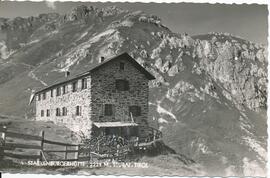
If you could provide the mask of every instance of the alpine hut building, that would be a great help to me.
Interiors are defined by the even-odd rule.
[[[148,134],[147,128],[148,124],[147,120],[148,116],[148,100],[149,90],[148,81],[156,78],[125,52],[115,57],[106,60],[102,59],[98,65],[88,71],[77,76],[41,89],[35,93],[36,109],[36,120],[53,121],[54,123],[64,125],[75,132],[80,132],[90,137],[90,135],[118,135],[128,139],[133,136],[140,137],[144,137]]]

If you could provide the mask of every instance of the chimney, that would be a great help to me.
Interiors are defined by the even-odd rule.
[[[106,57],[102,56],[100,58],[100,62],[99,60],[100,63],[104,62],[105,58]]]
[[[68,71],[65,72],[65,76],[67,79],[70,75],[70,72]]]
[[[34,91],[32,88],[31,93],[28,105],[29,105],[33,102],[35,95],[35,89]]]

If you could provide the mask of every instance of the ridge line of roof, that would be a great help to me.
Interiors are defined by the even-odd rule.
[[[152,80],[156,78],[148,71],[143,67],[132,57],[126,52],[124,52],[120,54],[112,57],[94,66],[88,70],[80,74],[78,74],[67,80],[61,81],[58,82],[44,88],[35,92],[35,94],[37,94],[44,91],[49,90],[51,88],[55,87],[55,86],[70,82],[79,78],[88,76],[89,75],[90,75],[93,70],[95,70],[100,67],[112,60],[117,58],[123,55],[127,55],[129,57],[129,61],[136,65],[135,67],[139,67],[144,71],[140,71],[144,73],[149,80]],[[131,59],[133,60],[130,60]]]

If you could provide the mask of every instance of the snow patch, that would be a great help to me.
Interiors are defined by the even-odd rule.
[[[252,135],[254,134],[247,129],[251,129],[252,128],[250,124],[245,120],[243,116],[240,116],[239,121],[240,119],[240,128],[248,134],[251,135]]]
[[[162,107],[158,104],[157,107],[157,112],[160,114],[166,114],[170,116],[171,116],[177,123],[178,121],[175,115],[171,112]]]
[[[45,82],[38,78],[33,72],[34,71],[30,71],[28,74],[28,76],[35,80],[39,81],[39,82],[45,86],[48,86]]]
[[[161,106],[160,107],[160,102],[157,103],[159,104],[156,104],[149,102],[150,105],[154,105],[157,106],[157,111],[159,114],[163,114],[168,115],[172,118],[177,122],[178,122],[177,118],[176,117],[172,112],[167,110]],[[161,118],[160,117],[158,121],[161,121],[159,120],[163,118]],[[164,120],[165,119],[161,120],[164,121]],[[167,122],[166,119],[165,122]]]
[[[206,142],[203,138],[199,138],[196,142],[195,140],[191,142],[191,147],[196,149],[196,152],[200,152],[204,154],[208,154],[212,153],[209,149],[207,145],[206,146]]]
[[[202,152],[200,153],[207,154],[211,153],[212,152],[208,151],[208,147],[204,144],[203,143],[199,143],[198,145],[198,149]]]
[[[165,128],[163,126],[159,126],[158,130],[163,131],[161,130]]]
[[[135,23],[129,20],[123,20],[125,21],[121,22],[121,26],[130,27],[132,27],[134,24]]]
[[[68,57],[62,62],[60,64],[61,69],[58,71],[63,72],[68,71],[70,67],[77,63],[78,64],[80,59],[81,59],[87,56],[88,54],[88,50],[85,48],[81,48],[76,51],[72,51],[67,54]],[[88,45],[88,49],[90,46],[92,45]]]
[[[33,40],[27,43],[27,45],[31,45],[32,44],[37,43],[41,40],[35,39],[37,40]]]
[[[86,36],[88,33],[88,31],[84,32],[80,37],[79,40]]]
[[[93,27],[93,25],[90,26],[90,27],[85,30],[77,40],[78,41],[85,37],[88,33]]]
[[[158,123],[168,123],[168,121],[162,118],[159,118],[158,121]]]
[[[105,41],[108,45],[103,46],[99,51],[99,55],[98,53],[97,58],[100,58],[102,56],[106,58],[109,58],[114,56],[119,53],[119,51],[123,45],[123,44],[125,40],[126,39],[122,38],[119,31],[116,31],[115,33],[111,35],[107,38],[106,37]]]
[[[49,35],[53,35],[58,33],[60,31],[57,30],[55,30],[47,34]]]
[[[254,151],[263,159],[265,159],[267,157],[267,153],[265,149],[253,138],[252,138],[249,136],[243,136],[242,138],[250,148]]]
[[[98,35],[95,36],[88,41],[88,43],[95,43],[99,41],[102,37],[110,35],[114,33],[115,32],[117,31],[114,29],[110,29],[108,30],[107,30],[103,32]]]
[[[15,51],[11,50],[12,51],[9,51],[6,45],[5,41],[0,41],[0,58],[5,59],[9,58],[9,56],[13,54]]]
[[[178,101],[176,99],[186,95],[188,96],[187,99],[192,102],[194,102],[198,99],[200,100],[204,100],[204,96],[199,90],[195,88],[195,86],[190,83],[183,81],[179,81],[173,88],[169,89],[168,90],[166,94],[166,98],[173,102],[174,102]]]
[[[64,72],[68,70],[69,70],[69,68],[75,64],[78,64],[80,60],[84,58],[89,54],[89,50],[88,50],[92,45],[92,44],[97,42],[103,37],[113,34],[113,33],[117,31],[113,29],[109,29],[91,38],[87,41],[78,46],[74,49],[68,53],[66,55],[66,60],[61,63],[60,64],[60,70],[57,71],[62,72]]]

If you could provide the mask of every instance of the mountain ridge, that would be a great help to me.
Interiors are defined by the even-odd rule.
[[[264,175],[266,159],[266,123],[267,79],[267,52],[265,46],[249,42],[226,33],[213,33],[191,37],[187,34],[174,33],[162,24],[159,17],[141,12],[130,12],[116,8],[98,9],[94,7],[79,6],[66,15],[42,15],[38,17],[29,17],[26,21],[19,18],[13,22],[9,22],[13,27],[7,28],[7,24],[0,22],[0,49],[1,53],[0,64],[0,114],[7,115],[15,115],[32,119],[34,111],[33,106],[27,106],[32,89],[37,90],[58,80],[64,80],[64,71],[70,71],[72,75],[78,74],[96,64],[101,56],[108,58],[126,51],[157,78],[150,84],[149,104],[150,110],[148,122],[164,132],[164,142],[179,154],[184,154],[203,164],[210,173],[221,175],[229,174],[245,175],[249,169],[254,169],[256,175]],[[37,23],[31,25],[28,21]]]

